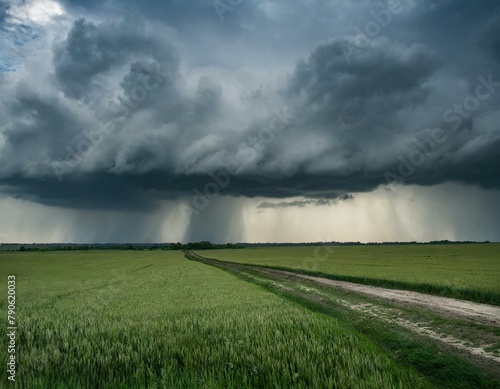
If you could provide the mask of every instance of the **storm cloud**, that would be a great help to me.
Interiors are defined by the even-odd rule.
[[[10,197],[67,209],[154,212],[165,201],[185,201],[198,212],[195,202],[205,197],[229,196],[270,199],[260,202],[259,209],[336,204],[336,200],[348,200],[357,193],[369,193],[381,186],[405,185],[430,186],[453,182],[495,190],[500,190],[500,6],[497,1],[369,1],[347,5],[343,2],[293,1],[285,5],[276,1],[245,1],[220,15],[210,2],[73,1],[47,2],[59,5],[65,12],[36,21],[22,20],[20,10],[12,16],[8,4],[0,1],[0,23],[23,24],[41,32],[34,42],[11,50],[22,62],[21,67],[0,73],[0,192]],[[200,220],[186,231],[192,237],[200,236]],[[225,207],[218,203],[207,210],[212,216]],[[236,209],[238,201],[232,201],[228,208]]]
[[[10,7],[9,3],[5,1],[0,1],[0,25],[4,22],[8,15],[8,11]]]
[[[302,208],[308,206],[329,206],[337,204],[339,200],[344,201],[353,199],[355,196],[347,193],[335,200],[325,199],[326,198],[316,199],[301,200],[287,201],[283,201],[275,202],[265,201],[259,204],[256,208],[259,209],[269,209],[284,208],[295,207]]]

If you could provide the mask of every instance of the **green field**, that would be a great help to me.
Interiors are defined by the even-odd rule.
[[[163,251],[68,251],[62,252],[0,253],[1,294],[7,297],[7,275],[16,275],[17,359],[16,385],[9,385],[4,371],[1,383],[2,387],[35,388],[264,388],[433,388],[427,378],[408,365],[403,365],[368,338],[334,317],[313,311],[226,272],[204,264],[186,260],[181,252]],[[6,298],[1,298],[2,325],[6,326]],[[7,336],[2,336],[1,349],[7,350]],[[6,366],[6,353],[2,351],[2,365]]]
[[[226,261],[290,269],[350,281],[389,287],[400,288],[500,305],[500,244],[449,244],[433,245],[378,245],[313,247],[309,246],[291,247],[263,247],[232,250],[214,250],[199,252],[208,257]]]

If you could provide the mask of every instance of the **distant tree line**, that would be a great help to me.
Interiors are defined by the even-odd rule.
[[[334,241],[326,242],[313,242],[291,243],[273,243],[269,242],[263,243],[242,243],[240,244],[246,247],[256,247],[279,246],[354,246],[377,245],[416,245],[439,244],[467,244],[490,243],[490,241],[458,241],[441,240],[437,241],[422,242],[412,241],[401,241],[387,242],[366,242],[366,243],[357,241],[355,242],[338,242]]]
[[[219,249],[235,249],[244,248],[244,246],[240,244],[234,244],[230,243],[224,244],[214,244],[208,241],[201,241],[199,242],[191,242],[186,244],[182,244],[178,242],[170,245],[168,249],[175,250],[198,250]]]
[[[0,250],[7,251],[58,251],[81,250],[199,250],[222,249],[237,249],[249,247],[288,246],[341,246],[376,245],[393,245],[452,244],[460,244],[491,243],[488,241],[479,242],[475,241],[460,241],[438,240],[440,241],[420,242],[413,241],[397,242],[370,242],[366,243],[356,242],[316,242],[294,243],[236,243],[216,244],[209,241],[192,242],[183,244],[179,242],[175,243],[133,243],[118,244],[114,243],[92,244],[77,244],[67,243],[63,244],[45,243],[22,244],[14,243],[4,243],[0,244]]]
[[[14,244],[4,246],[13,246],[11,247],[7,247],[7,251],[63,251],[86,250],[197,250],[220,249],[235,249],[244,248],[244,246],[240,244],[226,243],[228,244],[215,244],[208,241],[201,241],[199,242],[192,242],[185,244],[179,242],[175,243],[164,243],[146,244],[142,243],[110,244],[38,244],[14,245]]]

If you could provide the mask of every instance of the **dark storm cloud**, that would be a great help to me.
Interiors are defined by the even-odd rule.
[[[500,23],[500,3],[495,0],[474,1],[462,0],[428,0],[417,2],[414,10],[408,14],[395,19],[389,28],[395,37],[398,31],[403,31],[401,38],[406,42],[418,40],[439,48],[442,57],[446,59],[450,70],[458,74],[473,76],[484,69],[492,71],[496,65],[491,63],[489,56],[484,56],[479,51],[484,51],[491,54],[492,50],[490,43],[498,42],[498,35],[494,36],[494,31]]]
[[[498,55],[498,6],[489,0],[475,6],[463,1],[421,2],[397,16],[378,36],[362,41],[344,24],[333,38],[329,27],[321,44],[315,43],[301,60],[281,66],[281,81],[263,80],[264,86],[248,81],[252,68],[240,71],[252,57],[259,58],[265,40],[244,48],[245,56],[227,53],[219,35],[230,30],[227,42],[248,42],[271,27],[273,20],[288,34],[290,47],[294,47],[293,24],[301,31],[315,23],[310,18],[299,19],[292,2],[291,18],[277,2],[249,3],[246,14],[235,10],[222,25],[210,3],[173,1],[164,6],[159,2],[67,2],[68,9],[76,15],[73,24],[52,46],[51,66],[35,78],[33,68],[28,70],[28,79],[3,83],[0,110],[0,186],[3,193],[51,205],[92,209],[153,209],[162,200],[190,197],[217,183],[219,194],[253,197],[305,197],[305,200],[262,203],[269,208],[328,204],[349,199],[349,193],[366,192],[388,183],[387,171],[408,184],[431,185],[453,180],[489,188],[500,188],[499,173],[500,75],[491,64]],[[354,5],[329,11],[336,17],[354,15],[356,20],[366,20],[372,9],[383,10],[385,2],[365,3],[360,17]],[[183,62],[182,55],[194,33],[201,37],[208,30],[201,43],[193,40],[192,47],[200,47],[206,68]],[[289,54],[290,48],[269,46],[259,67],[251,62],[262,75],[267,73],[266,58],[279,63],[281,53]],[[101,22],[79,18],[82,8],[90,15],[106,15],[111,19]],[[205,27],[186,34],[186,19]],[[449,49],[455,30],[461,48]],[[227,177],[227,183],[219,185],[214,177]],[[318,12],[311,1],[313,15]]]
[[[87,178],[82,179],[74,178],[60,183],[51,179],[44,180],[21,177],[13,177],[2,181],[1,192],[23,200],[33,201],[51,206],[56,206],[68,208],[79,208],[87,210],[97,209],[116,210],[126,209],[140,211],[152,211],[157,203],[152,195],[139,186],[135,186],[123,176],[93,174],[91,181]]]
[[[497,22],[500,15],[500,3],[495,0],[472,1],[464,0],[427,0],[419,2],[413,14],[404,22],[410,22],[408,26],[414,33],[423,37],[435,39],[437,43],[455,43],[449,47],[442,47],[449,52],[455,51],[461,47],[465,48],[467,44],[473,44],[477,35],[483,28],[491,23]]]
[[[265,201],[259,204],[256,208],[263,209],[269,209],[284,208],[295,207],[302,208],[306,206],[322,206],[326,205],[329,206],[337,204],[339,200],[344,201],[353,199],[355,196],[351,194],[346,193],[335,200],[331,200],[323,198],[319,199],[297,200],[291,201],[287,201],[275,202]]]
[[[173,49],[168,48],[168,43],[146,30],[145,24],[131,18],[117,23],[103,24],[97,26],[83,19],[77,20],[68,34],[67,39],[54,47],[54,61],[55,75],[62,90],[70,97],[79,98],[83,96],[98,75],[109,72],[112,68],[124,63],[134,55],[140,58],[152,58],[163,63],[168,62],[177,62],[172,56]],[[129,80],[125,79],[125,85]]]
[[[2,173],[15,176],[20,173],[37,176],[39,174],[44,175],[43,156],[55,159],[61,158],[66,144],[88,125],[88,121],[63,101],[40,96],[36,93],[23,87],[19,87],[16,98],[5,103],[5,107],[10,116],[3,128],[2,135],[8,146],[3,148],[1,156],[3,162]]]
[[[284,208],[295,207],[302,208],[308,205],[315,205],[315,201],[313,200],[298,200],[294,201],[272,202],[266,201],[261,203],[255,208],[262,209],[275,209]]]
[[[184,36],[195,37],[202,40],[207,32],[215,29],[224,35],[225,40],[231,40],[237,30],[241,34],[242,28],[238,22],[238,15],[242,18],[249,17],[248,13],[252,12],[252,8],[243,3],[237,8],[245,8],[245,14],[230,11],[231,17],[226,17],[222,24],[212,1],[198,0],[187,1],[181,0],[158,1],[152,0],[108,0],[102,1],[86,0],[82,1],[76,0],[65,0],[61,2],[72,12],[79,13],[83,12],[92,15],[106,15],[110,17],[123,17],[142,18],[153,21],[159,21],[168,25],[183,33]]]
[[[5,22],[6,17],[7,18],[10,5],[7,1],[0,1],[0,25]]]
[[[206,18],[207,11],[213,11],[212,2],[197,0],[187,2],[180,0],[171,0],[164,2],[160,2],[152,0],[121,0],[63,0],[62,3],[73,9],[84,9],[101,13],[114,13],[118,12],[121,17],[124,14],[134,14],[150,18],[157,18],[170,24],[174,23],[179,25],[183,23],[182,18],[184,16],[189,15],[192,20],[202,19]]]
[[[437,69],[437,61],[431,53],[420,45],[406,46],[392,42],[387,37],[375,40],[354,56],[347,63],[344,48],[351,44],[348,39],[336,39],[329,43],[320,46],[312,53],[307,61],[301,61],[295,69],[287,92],[291,99],[298,97],[302,100],[302,114],[306,109],[308,117],[322,125],[335,123],[360,124],[363,120],[373,126],[391,120],[396,112],[402,108],[423,102],[429,92],[423,83],[430,78]],[[366,133],[367,126],[357,128]],[[352,135],[353,126],[348,130]]]
[[[479,46],[489,54],[497,61],[500,62],[500,14],[491,22],[489,26],[486,27],[484,32],[479,38]]]

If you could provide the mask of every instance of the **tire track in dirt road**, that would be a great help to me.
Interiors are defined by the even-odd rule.
[[[453,316],[479,323],[500,327],[500,307],[451,298],[431,295],[411,291],[390,289],[342,281],[338,281],[326,278],[304,275],[291,272],[283,272],[283,275],[312,281],[321,284],[346,290],[352,291],[396,303],[404,303],[405,305],[416,306],[447,316]]]

